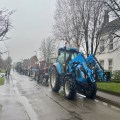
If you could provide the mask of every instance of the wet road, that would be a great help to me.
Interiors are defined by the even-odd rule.
[[[114,107],[109,106],[111,105],[106,105],[106,103],[103,103],[97,100],[93,101],[85,98],[82,96],[78,95],[77,99],[73,101],[68,100],[63,97],[62,94],[53,93],[50,88],[51,87],[47,87],[40,85],[38,85],[35,81],[28,77],[23,75],[21,75],[15,72],[13,72],[11,76],[10,84],[11,84],[9,92],[14,95],[7,96],[8,98],[10,97],[15,100],[14,101],[16,104],[19,103],[18,106],[22,112],[23,110],[24,112],[23,113],[21,112],[20,113],[24,119],[22,119],[18,117],[20,119],[8,119],[10,120],[56,120],[120,120],[120,110]],[[16,114],[13,116],[17,116],[16,115],[19,111],[16,110]],[[3,95],[4,93],[6,91],[3,91]],[[1,99],[0,97],[0,101],[1,103]],[[10,109],[12,106],[11,104]],[[8,120],[7,119],[3,119],[6,120]],[[1,97],[1,93],[0,95]],[[15,101],[16,99],[16,103]]]

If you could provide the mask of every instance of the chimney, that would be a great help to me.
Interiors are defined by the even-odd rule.
[[[104,21],[104,23],[105,25],[109,23],[109,16],[108,12],[109,14],[108,10],[105,10]]]

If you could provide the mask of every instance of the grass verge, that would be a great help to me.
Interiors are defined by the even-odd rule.
[[[108,93],[113,94],[120,96],[120,83],[108,82],[98,82],[97,85],[98,90],[100,90]]]
[[[4,78],[2,78],[4,77],[0,78],[0,85],[3,85],[4,83]]]

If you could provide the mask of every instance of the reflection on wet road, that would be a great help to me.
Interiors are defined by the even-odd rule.
[[[12,74],[12,82],[15,94],[16,94],[16,98],[20,104],[24,107],[24,109],[31,120],[119,120],[120,118],[120,110],[105,104],[97,100],[91,100],[87,99],[83,96],[80,96],[78,93],[77,99],[73,101],[65,99],[61,93],[53,93],[50,88],[51,87],[45,87],[41,85],[39,85],[33,80],[32,82],[31,78],[27,77],[28,76],[21,75],[15,72],[13,73]]]
[[[17,98],[15,92],[13,88],[15,87],[13,86],[11,78],[9,80],[5,80],[5,82],[3,86],[0,86],[0,120],[29,120],[29,116],[27,115],[26,111],[22,105],[18,102],[16,98]]]

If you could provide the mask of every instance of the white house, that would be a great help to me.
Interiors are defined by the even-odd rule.
[[[116,70],[120,70],[120,37],[116,37],[115,38],[116,34],[120,36],[120,19],[116,19],[112,21],[107,23],[106,27],[103,31],[102,35],[102,39],[101,40],[97,51],[97,55],[96,56],[99,61],[100,61],[100,63],[105,70],[115,71]]]

